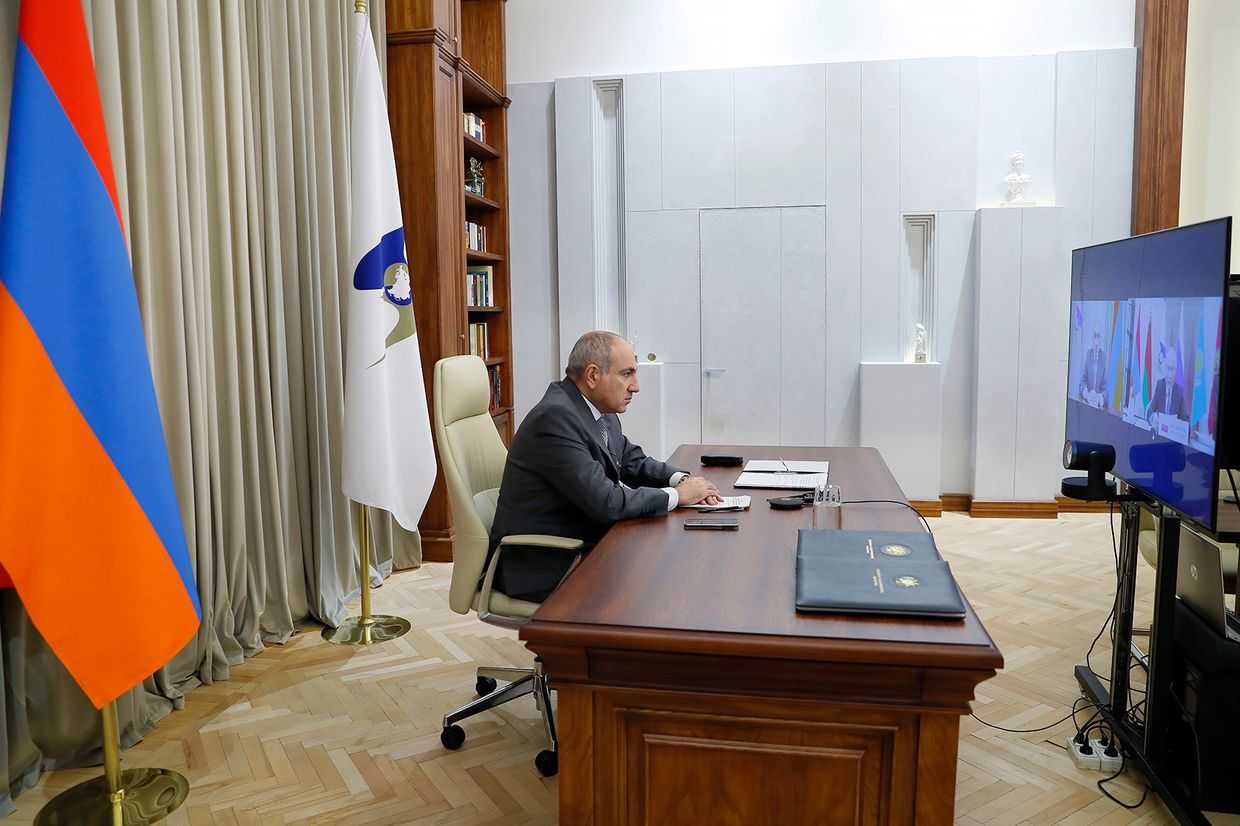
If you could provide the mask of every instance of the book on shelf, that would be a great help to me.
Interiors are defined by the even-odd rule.
[[[484,322],[475,322],[468,325],[469,350],[470,354],[485,359],[489,358],[489,346],[487,330],[487,324]]]
[[[466,220],[465,225],[465,231],[467,248],[474,251],[481,252],[487,251],[487,231],[486,227],[476,222]]]
[[[472,307],[494,307],[493,280],[493,267],[489,265],[470,265],[467,269],[466,275],[467,285],[467,304]]]
[[[469,112],[463,114],[465,133],[476,140],[487,144],[485,121],[475,113]]]
[[[488,366],[488,374],[490,381],[490,389],[491,393],[490,402],[490,410],[493,414],[502,408],[502,388],[501,365]]]

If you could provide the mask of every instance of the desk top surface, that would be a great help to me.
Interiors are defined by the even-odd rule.
[[[710,651],[716,653],[782,651],[774,656],[943,665],[945,658],[957,667],[1001,668],[1002,657],[969,604],[964,621],[798,614],[795,609],[795,550],[797,529],[810,526],[811,510],[776,511],[765,500],[788,492],[732,488],[741,468],[703,468],[698,459],[702,453],[736,454],[751,458],[824,459],[830,461],[830,481],[841,489],[844,500],[875,499],[907,500],[878,452],[871,448],[814,448],[683,445],[668,461],[673,465],[713,480],[724,495],[749,494],[753,500],[749,511],[723,514],[740,518],[739,531],[685,531],[683,521],[703,514],[682,508],[666,516],[618,522],[542,606],[531,623],[521,629],[522,639],[563,645],[568,639],[587,645]],[[839,511],[841,529],[924,530],[918,515],[907,507],[885,504],[844,504]]]

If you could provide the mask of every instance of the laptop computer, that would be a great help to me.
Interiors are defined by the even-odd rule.
[[[1225,608],[1221,558],[1218,547],[1190,530],[1181,527],[1177,579],[1177,596],[1194,611],[1212,628],[1232,641],[1240,643],[1240,621]]]

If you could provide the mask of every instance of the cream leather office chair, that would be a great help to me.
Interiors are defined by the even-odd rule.
[[[454,529],[453,568],[449,599],[451,609],[464,615],[473,609],[484,622],[511,628],[525,624],[540,604],[510,598],[491,589],[499,556],[507,547],[536,545],[575,554],[583,544],[580,540],[540,535],[506,536],[483,577],[489,538],[507,453],[489,412],[490,383],[484,362],[476,356],[454,356],[435,363],[433,385],[435,435],[446,484]],[[466,737],[458,722],[532,692],[543,719],[551,748],[539,753],[534,763],[545,777],[558,772],[557,742],[549,685],[538,658],[532,669],[478,667],[475,688],[480,698],[444,716],[441,741],[447,749],[459,749]],[[497,688],[497,680],[508,682]]]

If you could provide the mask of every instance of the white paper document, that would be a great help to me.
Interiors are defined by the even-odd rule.
[[[827,474],[829,469],[829,462],[824,461],[765,459],[761,460],[755,459],[747,462],[744,468],[744,472],[751,473],[755,472],[764,473],[794,473]]]
[[[821,483],[825,483],[828,477],[828,473],[786,473],[752,472],[741,472],[734,484],[735,488],[754,488],[777,489],[806,490],[814,489]]]
[[[751,504],[751,497],[748,495],[740,495],[738,496],[727,496],[721,497],[721,502],[713,505],[710,505],[702,503],[683,506],[684,507],[701,511],[729,510],[748,509]]]

